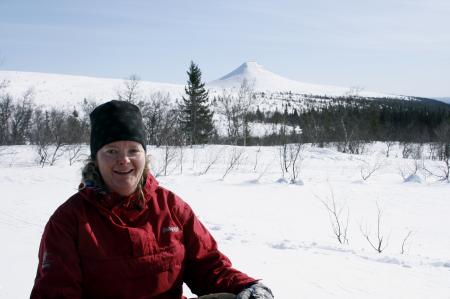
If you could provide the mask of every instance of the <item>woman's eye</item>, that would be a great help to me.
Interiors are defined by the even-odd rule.
[[[139,153],[141,151],[138,149],[131,149],[129,152],[130,154],[135,155]]]
[[[116,154],[117,151],[114,149],[108,149],[106,152],[107,154],[112,155]]]

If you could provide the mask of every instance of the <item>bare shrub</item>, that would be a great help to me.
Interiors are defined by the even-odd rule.
[[[258,176],[254,181],[255,182],[259,182],[261,179],[267,172],[271,167],[273,163],[274,160],[273,160],[269,163],[267,163],[263,170],[263,171],[260,172]]]
[[[20,98],[14,98],[8,94],[4,94],[0,95],[0,145],[26,144],[30,133],[31,120],[33,111],[33,103],[32,101],[33,93],[32,89],[28,89]]]
[[[405,163],[398,168],[399,173],[405,182],[406,181],[415,176],[417,176],[418,171],[421,169],[421,165],[419,161],[417,160],[413,160],[412,164],[409,164]]]
[[[39,109],[35,110],[33,122],[34,126],[32,134],[32,141],[36,146],[36,152],[38,156],[38,164],[42,166],[48,165],[52,166],[63,154],[63,148],[67,143],[67,134],[66,117],[65,112],[61,110],[53,109],[50,111],[43,111]]]
[[[431,142],[427,144],[428,148],[428,159],[433,160],[435,160],[439,158],[439,153],[438,155],[441,145],[441,144],[437,142]]]
[[[8,95],[2,95],[0,98],[0,145],[5,145],[9,144],[9,139],[10,125],[11,117],[13,109],[13,100],[12,96]]]
[[[435,145],[436,151],[437,160],[441,160],[435,168],[427,167],[424,166],[425,171],[431,175],[438,178],[440,180],[449,182],[450,178],[450,125],[447,123],[442,123],[435,131],[437,141]]]
[[[385,142],[386,148],[386,157],[389,158],[390,156],[390,154],[392,147],[397,143],[393,141],[387,141]]]
[[[381,232],[382,218],[382,214],[383,212],[377,202],[377,227],[376,236],[374,240],[371,236],[370,230],[366,224],[364,230],[362,225],[360,225],[360,230],[364,237],[368,242],[374,250],[375,250],[379,253],[381,253],[385,250],[388,245],[388,241],[386,241],[385,237],[382,231]]]
[[[289,182],[293,184],[298,182],[302,163],[304,159],[302,153],[304,149],[304,143],[295,143],[293,144],[284,144],[279,147],[279,157],[282,173],[282,177],[285,178],[286,174],[289,178]]]
[[[342,140],[336,143],[337,150],[344,153],[357,154],[363,154],[366,150],[366,143],[361,137],[361,132],[359,132],[358,128],[346,122],[342,116],[337,125],[337,127],[341,128],[342,132]]]
[[[182,144],[181,130],[179,129],[178,120],[178,114],[173,104],[171,104],[169,94],[165,94],[158,92],[150,95],[146,101],[142,101],[138,104],[142,112],[146,133],[146,137],[149,144],[158,146],[170,144],[171,145],[175,145]]]
[[[178,146],[179,153],[178,158],[179,156],[179,161],[178,161],[180,168],[180,174],[184,173],[183,172],[184,155],[185,151],[184,152],[185,147],[183,145],[179,145],[181,146]]]
[[[413,233],[412,231],[408,231],[407,235],[404,237],[402,243],[401,248],[401,252],[399,253],[404,254],[405,254],[407,245],[410,237],[411,237],[412,233]]]
[[[413,150],[413,145],[414,144],[410,143],[403,142],[402,144],[401,142],[402,148],[402,157],[405,159],[410,158],[412,156]]]
[[[140,79],[137,75],[133,74],[128,79],[124,80],[123,84],[123,88],[117,91],[117,96],[118,100],[125,101],[135,104],[139,101],[141,97],[140,86]]]
[[[199,174],[204,175],[211,169],[212,165],[213,166],[217,163],[220,158],[225,150],[225,147],[220,147],[219,150],[208,150],[206,154],[207,155],[206,166],[202,172]],[[196,154],[196,153],[197,152],[193,153]]]
[[[69,161],[69,165],[73,165],[75,163],[86,159],[86,158],[83,154],[83,146],[81,143],[77,143],[75,144],[70,144],[66,146],[66,150],[65,151],[68,155]]]
[[[82,102],[77,105],[80,107],[81,107],[81,117],[83,121],[89,123],[89,117],[90,113],[100,104],[98,102],[92,99],[90,99],[84,98]]]
[[[256,152],[255,156],[255,160],[253,168],[253,171],[256,172],[259,160],[259,156],[261,152],[261,147],[259,147]]]
[[[377,158],[374,162],[369,162],[362,160],[360,166],[360,175],[363,181],[365,181],[369,179],[375,172],[382,168],[382,167],[384,163],[381,159]]]
[[[443,161],[436,161],[437,165],[434,167],[429,166],[425,164],[424,164],[423,168],[425,172],[432,176],[436,178],[440,181],[444,181],[449,182],[450,180],[450,157],[446,157]]]
[[[226,121],[227,134],[232,144],[237,145],[240,138],[245,146],[250,133],[249,126],[249,122],[247,117],[254,104],[254,94],[253,87],[254,83],[249,83],[245,78],[241,84],[236,96],[224,91],[223,90],[223,95],[218,97],[217,100],[218,112],[223,115]]]
[[[418,144],[406,142],[404,142],[400,145],[402,145],[402,157],[405,159],[409,158],[416,159],[421,159],[423,156],[423,144]]]
[[[13,110],[11,116],[11,123],[10,144],[26,144],[27,138],[29,137],[31,124],[32,115],[34,107],[33,100],[33,91],[29,88],[23,95],[19,101],[13,106]]]
[[[82,150],[83,148],[83,144],[88,142],[89,138],[89,123],[86,118],[81,118],[77,110],[74,110],[71,114],[65,117],[65,124],[66,128],[63,138],[65,142],[65,151],[68,155],[69,160],[69,164],[72,165],[80,160],[84,159]]]
[[[160,160],[160,166],[158,170],[156,171],[155,175],[158,176],[162,176],[160,175],[166,176],[172,172],[177,166],[176,164],[179,153],[177,148],[178,147],[166,145],[162,147],[162,156]]]
[[[336,202],[333,190],[330,188],[330,198],[323,200],[319,198],[326,209],[329,217],[332,230],[336,238],[340,244],[347,244],[349,243],[347,234],[348,230],[349,218],[349,207],[343,204],[339,205]],[[346,210],[346,214],[344,214],[344,210]]]
[[[232,147],[231,153],[228,154],[227,165],[226,169],[222,177],[222,180],[226,179],[225,178],[230,172],[238,167],[243,159],[245,150],[242,148],[236,147]]]

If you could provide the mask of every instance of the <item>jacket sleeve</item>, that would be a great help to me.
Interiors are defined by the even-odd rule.
[[[212,293],[225,292],[237,294],[245,287],[258,281],[233,268],[229,259],[222,253],[218,250],[216,241],[205,227],[194,214],[191,208],[186,204],[183,215],[184,221],[183,231],[185,240],[186,252],[186,261],[184,275],[184,280],[194,294],[201,295]]]
[[[80,261],[77,249],[77,220],[75,215],[65,210],[63,204],[50,219],[45,228],[41,241],[39,252],[39,262],[36,276],[34,286],[31,293],[30,299],[48,299],[59,298],[70,299],[81,298],[81,276]]]

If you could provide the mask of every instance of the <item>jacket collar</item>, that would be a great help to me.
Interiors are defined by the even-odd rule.
[[[102,189],[87,186],[79,192],[86,201],[95,206],[104,214],[108,215],[109,217],[113,217],[123,224],[128,224],[137,220],[139,216],[148,211],[151,199],[156,197],[156,190],[159,185],[158,181],[148,172],[146,182],[143,189],[144,197],[142,197],[139,190],[128,196],[122,196],[114,192],[108,192]]]

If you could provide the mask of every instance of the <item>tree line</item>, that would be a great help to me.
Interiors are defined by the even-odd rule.
[[[282,113],[278,110],[262,112],[258,109],[247,116],[251,122],[272,123],[281,125],[280,130],[269,136],[262,137],[255,141],[267,145],[280,144],[286,138],[293,141],[301,137],[303,141],[320,145],[339,142],[343,143],[360,142],[391,141],[423,143],[441,141],[450,139],[449,133],[450,121],[450,106],[443,103],[420,101],[410,101],[391,99],[365,99],[348,97],[350,98],[340,98],[321,107],[301,110],[293,109],[289,111],[287,105]]]

